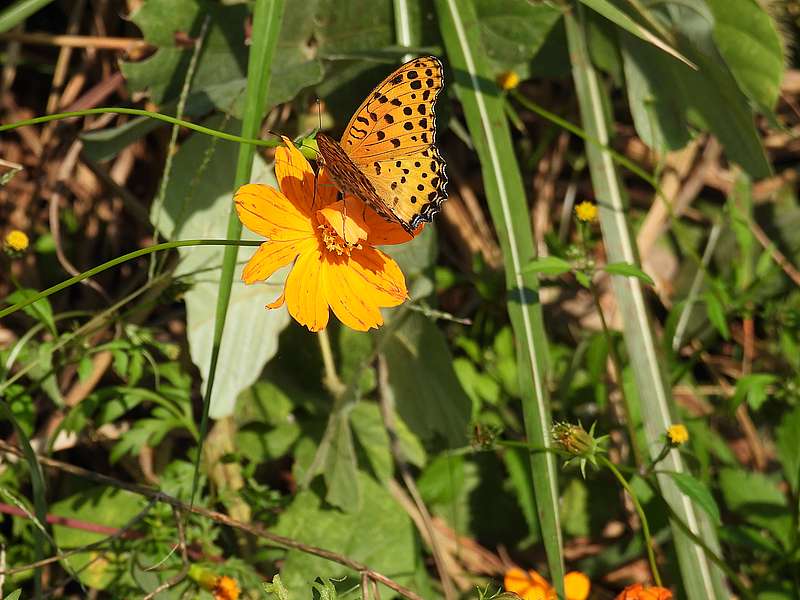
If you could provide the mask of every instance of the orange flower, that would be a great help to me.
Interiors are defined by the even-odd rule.
[[[644,587],[640,582],[627,587],[617,596],[615,600],[670,600],[674,597],[670,591],[662,587]]]
[[[239,598],[240,592],[237,582],[233,578],[226,576],[222,576],[217,578],[215,586],[212,591],[214,600],[236,600]]]
[[[539,574],[534,570],[525,571],[517,567],[513,567],[506,572],[504,579],[504,587],[506,591],[515,593],[525,600],[557,600],[556,590]],[[591,586],[589,579],[585,574],[575,571],[566,574],[564,581],[567,600],[584,600],[588,598]]]
[[[379,308],[397,306],[408,298],[403,274],[396,262],[373,246],[407,242],[412,238],[400,225],[388,222],[352,195],[337,201],[337,190],[323,169],[316,178],[309,163],[287,137],[283,137],[284,145],[276,150],[275,171],[281,191],[262,184],[245,184],[235,194],[236,209],[241,221],[248,229],[269,239],[258,248],[243,270],[242,279],[248,284],[268,279],[277,269],[293,263],[281,296],[266,308],[277,308],[286,302],[288,311],[297,322],[316,332],[324,329],[328,322],[330,308],[342,323],[355,330],[364,331],[384,324]]]

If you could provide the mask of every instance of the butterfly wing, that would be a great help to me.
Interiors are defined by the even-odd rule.
[[[431,221],[446,198],[446,178],[444,161],[435,146],[435,102],[443,86],[442,65],[436,57],[426,56],[407,62],[382,81],[364,101],[348,123],[340,144],[348,161],[326,141],[318,145],[332,176],[342,190],[352,193],[367,203],[388,220],[398,222],[411,234],[421,223]]]

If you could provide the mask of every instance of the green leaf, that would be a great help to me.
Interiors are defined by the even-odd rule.
[[[96,486],[88,488],[51,505],[51,512],[56,515],[109,527],[123,527],[144,508],[145,502],[143,498],[133,493],[118,489]],[[105,589],[114,582],[129,579],[128,568],[130,559],[126,552],[109,551],[83,552],[69,557],[69,563],[84,584],[94,589]],[[108,534],[91,532],[59,525],[53,525],[53,536],[59,548],[77,548],[104,539]]]
[[[348,513],[356,512],[360,509],[363,499],[358,472],[358,467],[348,413],[341,411],[332,415],[326,434],[329,438],[324,457],[323,468],[323,474],[327,488],[326,501]]]
[[[620,275],[628,277],[634,277],[650,285],[654,285],[653,279],[637,266],[633,264],[624,262],[616,262],[605,265],[602,269],[608,273],[614,275]]]
[[[30,16],[39,10],[52,2],[52,0],[19,0],[7,6],[0,14],[0,33],[4,33],[23,22]]]
[[[523,272],[540,273],[545,275],[556,276],[563,274],[572,270],[572,265],[567,261],[561,258],[554,256],[545,256],[547,257],[536,258],[523,267]]]
[[[800,490],[800,405],[793,410],[784,414],[781,423],[777,429],[776,442],[777,452],[782,464],[786,478],[795,494]]]
[[[566,534],[577,537],[590,535],[590,513],[588,509],[588,503],[589,493],[584,482],[580,479],[574,477],[565,488],[561,498],[562,516],[563,527]]]
[[[437,437],[444,438],[448,448],[458,448],[466,443],[471,404],[453,370],[451,354],[444,338],[434,323],[419,314],[415,313],[410,315],[386,343],[384,351],[389,369],[389,382],[394,392],[397,411],[413,433],[426,443],[434,442]]]
[[[713,522],[717,525],[721,525],[721,518],[719,509],[709,489],[700,481],[688,473],[681,473],[670,471],[665,471],[675,482],[679,489],[688,496],[710,516]]]
[[[288,323],[288,315],[284,309],[267,310],[264,306],[280,295],[286,270],[279,271],[266,283],[247,286],[241,281],[241,270],[255,249],[246,247],[240,254],[242,259],[236,269],[211,402],[210,413],[212,419],[232,415],[236,399],[242,391],[254,382],[267,362],[278,349],[278,336]],[[216,144],[208,136],[193,134],[180,148],[173,160],[172,175],[166,191],[162,214],[151,214],[151,220],[157,224],[162,234],[171,239],[226,238],[226,222],[232,205],[232,174],[235,170],[236,154],[223,144]],[[221,264],[224,251],[222,247],[180,248],[181,262],[174,274],[194,284],[184,297],[187,311],[187,334],[192,360],[198,367],[204,382],[208,379]],[[252,180],[276,186],[274,176],[260,157],[255,157]],[[258,239],[253,233],[245,232],[244,239]],[[239,123],[228,123],[228,129],[238,130]],[[210,125],[217,128],[222,122],[218,117]]]
[[[784,59],[781,39],[774,22],[767,10],[754,0],[705,0],[714,16],[713,37],[717,47],[740,87],[748,97],[754,101],[765,114],[771,115],[778,100],[784,68]]]
[[[745,399],[752,410],[759,410],[768,397],[768,387],[778,381],[778,376],[765,373],[754,373],[743,376],[736,382],[736,389],[732,401],[732,405],[735,410]]]
[[[487,50],[487,55],[497,73],[514,70],[523,80],[530,75],[530,62],[542,46],[548,34],[561,17],[561,11],[547,4],[533,4],[525,0],[473,0],[480,25],[480,32],[483,45]]]
[[[723,468],[719,475],[719,483],[727,507],[748,522],[767,530],[786,548],[791,547],[792,531],[792,519],[786,499],[772,479],[759,472],[749,472],[732,468]]]
[[[272,596],[273,600],[290,600],[289,592],[282,582],[280,575],[276,574],[273,578],[271,583],[264,583],[263,585],[264,591]]]
[[[691,61],[685,57],[677,50],[659,38],[643,26],[637,23],[608,0],[579,0],[584,4],[605,17],[626,31],[666,53],[689,65],[693,65]]]
[[[31,317],[45,325],[51,334],[57,335],[57,331],[53,314],[52,306],[47,298],[42,298],[21,309]],[[26,300],[36,295],[38,291],[27,288],[22,288],[16,290],[7,296],[5,300],[7,304],[12,305]]]
[[[415,528],[403,509],[396,503],[384,486],[362,472],[358,472],[351,484],[360,486],[363,491],[363,503],[356,512],[345,512],[325,507],[321,498],[309,490],[300,491],[280,517],[274,531],[298,541],[343,554],[354,560],[363,562],[376,571],[391,574],[396,581],[407,584],[421,566],[415,560],[418,545]],[[316,577],[339,577],[348,575],[358,582],[358,575],[339,564],[296,550],[289,550],[281,568],[281,578],[289,590],[307,590]],[[365,524],[371,524],[380,535],[365,535]],[[391,597],[392,593],[383,587],[381,597]]]
[[[702,295],[706,309],[706,312],[710,322],[725,339],[730,339],[730,331],[728,327],[725,310],[721,302],[718,298],[716,294],[711,291],[707,291]]]

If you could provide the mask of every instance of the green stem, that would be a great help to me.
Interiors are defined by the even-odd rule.
[[[342,381],[337,373],[332,349],[327,329],[323,329],[317,333],[322,358],[325,372],[323,383],[326,388],[336,399],[342,396],[347,387]]]
[[[643,533],[647,550],[649,563],[654,580],[657,586],[662,586],[661,578],[659,573],[653,548],[653,544],[648,521],[643,509],[634,491],[628,482],[615,465],[604,456],[598,455],[597,457],[600,463],[610,470],[630,496],[641,521]]]
[[[219,131],[163,114],[140,109],[115,107],[104,107],[59,113],[32,118],[0,126],[0,132],[11,130],[21,127],[46,123],[57,120],[92,115],[109,113],[149,117],[153,119],[180,126],[228,141],[259,146],[276,147],[281,144],[281,140],[262,140],[242,137]]]
[[[134,251],[113,259],[59,283],[7,308],[0,310],[0,318],[5,317],[35,302],[118,265],[128,261],[154,252],[189,246],[258,246],[263,242],[255,241],[233,240],[179,240],[177,241],[167,242],[151,246]]]

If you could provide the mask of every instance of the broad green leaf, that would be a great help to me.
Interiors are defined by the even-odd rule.
[[[790,547],[792,536],[792,518],[785,497],[772,479],[759,472],[749,472],[732,468],[725,468],[720,471],[719,482],[722,493],[728,508],[750,523],[770,531],[777,540],[786,548]]]
[[[765,373],[753,373],[744,376],[739,379],[736,384],[736,388],[732,402],[733,408],[737,408],[745,399],[752,410],[759,410],[768,397],[768,387],[778,381],[778,376]]]
[[[756,103],[761,111],[768,115],[772,114],[779,96],[784,67],[784,59],[781,39],[775,23],[766,9],[754,0],[705,0],[714,16],[713,37],[717,47],[743,92]]]
[[[781,461],[786,478],[795,494],[800,488],[800,405],[793,410],[785,414],[777,430],[776,442],[778,455]]]
[[[528,538],[532,542],[538,542],[540,534],[540,524],[535,508],[535,498],[530,463],[527,450],[517,448],[507,448],[502,454],[514,492],[515,497],[524,516],[530,533]]]
[[[572,265],[567,261],[561,258],[554,256],[545,256],[547,257],[536,258],[523,267],[523,272],[541,273],[542,275],[557,276],[563,274],[572,270]]]
[[[628,277],[635,277],[650,285],[654,285],[653,279],[637,266],[633,264],[624,262],[617,262],[613,263],[610,263],[602,267],[603,270],[612,275],[620,275]]]
[[[329,438],[329,442],[325,447],[325,452],[322,471],[327,487],[325,500],[332,505],[348,513],[358,512],[363,502],[363,497],[358,472],[358,466],[348,414],[344,411],[340,411],[332,415],[326,434]]]
[[[590,535],[590,514],[588,508],[589,493],[584,482],[578,478],[573,478],[565,488],[562,494],[561,502],[563,527],[565,534],[578,537]]]
[[[418,544],[413,523],[384,487],[362,472],[358,472],[356,481],[350,483],[363,489],[363,502],[358,511],[347,513],[325,507],[323,500],[310,490],[299,491],[290,505],[281,515],[273,531],[299,541],[343,554],[354,560],[362,561],[378,572],[391,573],[393,579],[407,585],[420,567],[415,560]],[[340,577],[346,575],[358,583],[358,575],[339,564],[295,550],[289,550],[281,568],[281,579],[288,590],[307,590],[316,577]],[[381,597],[391,597],[391,593],[385,588],[381,590]],[[366,534],[365,526],[371,528],[374,534]]]
[[[523,80],[530,75],[530,61],[540,49],[550,31],[561,17],[561,11],[547,4],[533,4],[525,0],[472,0],[479,19],[481,38],[488,55],[495,69],[499,72],[514,70]]]
[[[685,110],[680,98],[666,90],[664,84],[665,76],[670,77],[671,67],[668,63],[672,60],[656,49],[630,35],[619,35],[620,47],[622,54],[628,103],[637,133],[649,147],[663,151],[676,150],[686,145],[691,137],[685,122]]]
[[[471,417],[470,411],[471,403],[458,380],[453,369],[451,355],[444,338],[434,323],[414,312],[406,320],[385,344],[385,354],[389,368],[389,382],[395,394],[395,402],[398,413],[413,432],[427,445],[442,437],[447,447],[456,449],[467,442],[467,425]]]
[[[7,596],[6,595],[4,600],[18,600],[21,596],[22,592],[22,588],[18,589],[13,591],[9,594]]]
[[[142,497],[127,491],[111,488],[96,486],[84,490],[51,505],[51,512],[56,515],[109,527],[123,527],[143,509],[146,503]],[[130,558],[125,554],[120,554],[113,551],[102,551],[97,550],[69,556],[69,564],[78,574],[84,584],[95,589],[105,589],[119,579],[130,579],[127,572]],[[94,533],[59,525],[53,525],[53,536],[59,548],[64,549],[77,548],[104,539],[108,534]]]
[[[177,98],[183,84],[193,46],[176,44],[176,36],[197,36],[204,17],[210,16],[209,28],[193,79],[187,103],[195,114],[200,114],[202,102],[238,117],[242,114],[246,80],[247,48],[244,34],[248,13],[246,5],[207,4],[198,0],[149,0],[130,17],[142,31],[146,40],[159,48],[154,54],[143,61],[122,63],[122,71],[131,90],[148,90],[153,101],[160,104]],[[310,10],[286,10],[277,48],[266,107],[291,99],[302,89],[319,81],[322,74],[320,60],[308,57],[306,43],[312,32],[314,12]]]
[[[236,271],[211,400],[210,417],[219,418],[232,414],[238,394],[255,381],[266,363],[277,352],[278,336],[288,323],[288,315],[284,309],[267,310],[264,306],[280,295],[285,271],[278,271],[268,282],[246,286],[241,280],[241,270],[256,248],[242,248]],[[166,191],[162,214],[152,214],[151,219],[165,236],[171,239],[225,239],[226,224],[233,200],[232,175],[235,171],[236,155],[224,142],[215,145],[208,136],[193,134],[180,148],[173,161],[172,175]],[[180,249],[181,262],[175,273],[194,285],[185,295],[187,315],[187,334],[191,355],[205,382],[207,378],[211,351],[223,247],[189,247]],[[276,186],[274,177],[262,159],[257,155],[254,164],[252,180]],[[254,234],[245,230],[244,239],[257,239]],[[238,123],[229,123],[228,128],[238,130]],[[220,126],[220,119],[215,119],[210,126]]]
[[[721,518],[719,509],[709,489],[700,481],[688,473],[682,473],[667,471],[666,473],[673,479],[681,491],[688,496],[710,516],[713,522],[717,525],[721,525]]]
[[[693,66],[692,62],[681,54],[677,49],[673,48],[650,31],[636,22],[634,20],[608,0],[579,0],[584,4],[605,17],[623,29],[677,59],[688,65]]]

